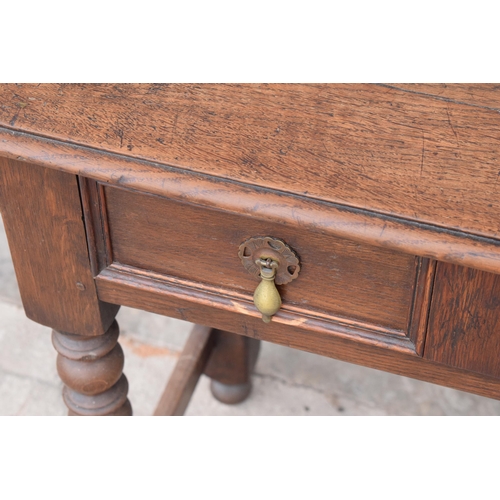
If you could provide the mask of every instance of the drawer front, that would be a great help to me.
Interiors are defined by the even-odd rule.
[[[294,249],[300,259],[301,270],[297,279],[286,285],[278,286],[284,304],[272,322],[279,321],[283,312],[296,317],[299,323],[314,317],[334,333],[338,324],[352,328],[356,335],[380,342],[384,340],[392,344],[415,352],[414,344],[419,334],[419,314],[425,292],[427,261],[412,256],[311,232],[306,233],[298,227],[273,223],[155,196],[106,186],[102,191],[103,214],[106,212],[108,260],[112,268],[118,266],[151,278],[152,283],[162,279],[174,280],[194,289],[205,288],[233,299],[236,308],[243,303],[242,313],[256,310],[252,303],[252,294],[260,281],[249,274],[237,256],[240,243],[253,236],[271,236],[281,239]]]

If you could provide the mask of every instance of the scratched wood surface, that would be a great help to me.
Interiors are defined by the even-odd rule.
[[[379,85],[304,85],[294,84],[248,85],[13,85],[0,85],[0,126],[54,138],[267,187],[492,237],[500,237],[499,198],[500,174],[500,115],[497,109],[487,109],[497,101],[497,87],[486,86],[466,98],[446,99]],[[455,86],[447,95],[468,93],[466,86]],[[429,94],[438,92],[435,87],[429,87]]]
[[[500,378],[500,276],[446,263],[438,263],[427,337],[424,356],[428,359],[456,367]]]
[[[387,86],[412,92],[416,92],[430,96],[437,97],[460,103],[464,103],[476,106],[492,108],[500,112],[500,84],[479,84],[390,84]]]

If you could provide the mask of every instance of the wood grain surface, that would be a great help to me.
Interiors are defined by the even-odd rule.
[[[82,335],[101,335],[109,328],[119,307],[98,300],[90,265],[77,180],[76,176],[24,163],[0,158],[0,205],[24,308],[28,317],[37,322],[63,332]]]
[[[426,337],[429,313],[431,303],[431,299],[434,287],[435,273],[437,262],[433,260],[425,259],[419,259],[417,262],[417,270],[414,297],[408,329],[409,337],[415,346],[415,352],[422,356]]]
[[[218,176],[368,210],[496,238],[500,236],[499,208],[500,162],[499,152],[500,118],[498,110],[383,86],[367,84],[329,85],[275,84],[231,85],[131,85],[54,85],[0,85],[0,126]],[[496,96],[496,88],[488,87],[488,92]]]
[[[251,237],[270,236],[284,240],[299,256],[301,268],[298,278],[287,285],[278,286],[285,309],[290,306],[309,312],[353,319],[407,333],[416,276],[416,257],[305,231],[300,228],[262,221],[184,203],[175,202],[161,197],[141,194],[119,189],[106,187],[105,194],[113,262],[153,271],[165,275],[208,284],[225,290],[226,295],[234,291],[245,294],[250,301],[260,280],[249,274],[238,256],[239,245]]]
[[[79,186],[88,247],[91,267],[94,277],[105,267],[111,263],[110,259],[111,251],[109,245],[109,239],[105,236],[108,232],[107,221],[107,217],[105,204],[102,200],[102,196],[103,186],[85,177],[78,177]]]
[[[429,96],[443,99],[452,102],[477,106],[491,108],[500,112],[500,84],[486,84],[482,83],[458,84],[432,84],[427,83],[423,84],[390,84],[385,86],[417,93]]]
[[[500,276],[476,270],[438,262],[425,351],[426,358],[453,366],[500,378]]]

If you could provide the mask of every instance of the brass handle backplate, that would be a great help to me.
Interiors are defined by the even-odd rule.
[[[261,280],[254,293],[254,303],[261,314],[264,322],[269,323],[272,317],[281,308],[281,298],[275,284],[280,285],[287,284],[298,276],[300,269],[299,260],[294,251],[283,241],[272,237],[254,237],[247,240],[240,245],[238,254],[244,266],[250,274]]]

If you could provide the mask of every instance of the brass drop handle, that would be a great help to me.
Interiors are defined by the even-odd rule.
[[[255,264],[260,268],[260,278],[262,280],[255,290],[253,297],[255,305],[262,315],[262,319],[265,323],[269,323],[272,316],[281,308],[281,297],[275,285],[275,278],[279,263],[269,258],[265,259],[262,258],[255,260]]]
[[[299,260],[295,252],[282,240],[268,236],[256,236],[248,239],[239,245],[238,255],[245,269],[253,276],[261,281],[255,290],[253,297],[254,303],[258,310],[262,315],[262,320],[266,323],[270,323],[273,317],[279,310],[282,304],[281,297],[275,285],[286,285],[298,277],[300,266]]]

